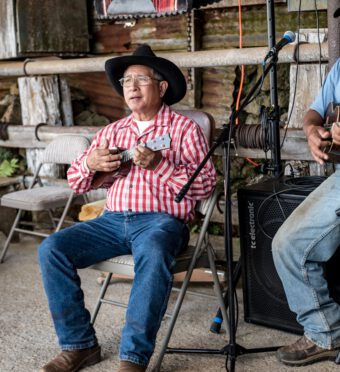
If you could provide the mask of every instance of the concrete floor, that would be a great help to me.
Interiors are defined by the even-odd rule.
[[[0,267],[0,372],[27,372],[36,371],[59,352],[58,347],[41,282],[36,255],[37,240],[27,236],[20,243],[12,244],[5,261]],[[229,340],[226,334],[216,335],[209,332],[210,321],[216,312],[216,302],[192,296],[186,296],[170,345],[180,347],[222,349]],[[96,323],[97,336],[102,347],[103,361],[96,365],[83,370],[85,371],[104,372],[117,370],[120,335],[124,320],[124,310],[110,306],[103,306]],[[296,340],[296,335],[251,324],[245,323],[242,317],[243,306],[241,289],[238,289],[240,314],[240,321],[236,337],[237,343],[247,348],[265,347],[290,343]],[[320,363],[310,366],[296,368],[283,366],[276,360],[275,353],[258,353],[239,356],[236,362],[236,372],[255,371],[263,372],[284,371],[312,372],[317,371],[339,371],[339,367],[330,361]],[[163,360],[162,371],[167,372],[183,371],[214,372],[225,371],[225,355],[191,355],[167,354]],[[83,287],[88,308],[92,309],[99,290],[96,280],[100,273],[96,271],[87,269],[80,272]],[[127,298],[129,291],[129,283],[125,280],[110,286],[110,291],[121,297]],[[158,341],[164,336],[167,322],[165,319],[158,335]],[[154,359],[152,359],[148,370],[152,370]],[[172,297],[169,306],[175,302]],[[206,291],[207,286],[200,286]],[[159,352],[157,345],[155,355]],[[0,239],[1,247],[4,239]]]

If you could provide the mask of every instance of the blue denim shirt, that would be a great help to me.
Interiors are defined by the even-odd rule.
[[[313,103],[310,108],[316,111],[324,118],[326,113],[328,104],[331,102],[340,103],[340,57],[335,63],[328,74],[326,79],[318,95]]]

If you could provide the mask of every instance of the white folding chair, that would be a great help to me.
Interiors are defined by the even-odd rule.
[[[0,263],[3,263],[4,259],[13,236],[14,232],[18,232],[37,236],[46,237],[51,234],[23,228],[20,224],[23,211],[35,212],[40,211],[47,211],[55,232],[60,230],[65,220],[65,218],[73,201],[80,198],[83,202],[87,202],[87,195],[76,195],[69,187],[55,186],[48,186],[44,185],[39,175],[40,170],[44,164],[70,164],[75,158],[89,147],[90,142],[86,137],[77,135],[62,135],[50,142],[46,147],[42,154],[41,160],[39,164],[28,189],[11,192],[1,197],[1,205],[10,208],[14,208],[18,210],[16,217],[4,245],[0,258]],[[63,208],[61,217],[56,220],[53,214],[53,210],[57,208]]]

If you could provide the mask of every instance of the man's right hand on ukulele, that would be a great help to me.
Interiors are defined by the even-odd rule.
[[[122,155],[119,153],[114,154],[108,147],[108,141],[105,139],[98,148],[93,151],[87,158],[87,165],[91,171],[111,172],[115,171],[120,167],[121,163]]]

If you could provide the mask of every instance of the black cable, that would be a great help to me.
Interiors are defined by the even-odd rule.
[[[303,177],[289,178],[285,180],[284,180],[283,184],[290,187],[292,189],[296,189],[304,191],[311,191],[313,190],[323,182],[327,177],[323,176],[305,176],[307,177]]]
[[[259,86],[253,96],[248,98],[248,100],[244,102],[244,106],[245,106],[249,105],[252,101],[258,97],[261,91],[264,81],[265,76],[264,73],[266,64],[264,63],[262,63],[262,70],[261,81]]]
[[[288,166],[290,167],[290,176],[293,177],[295,176],[294,171],[294,169],[291,163],[286,163],[285,168]]]
[[[271,128],[268,121],[269,111],[266,107],[262,106],[261,109],[260,118],[261,124],[257,125],[252,125],[240,124],[236,127],[235,132],[235,139],[236,147],[241,146],[247,148],[261,148],[265,153],[265,157],[267,160],[267,153],[270,149],[271,133]]]
[[[265,158],[267,161],[267,153],[270,149],[271,137],[271,127],[269,124],[268,115],[269,117],[268,108],[263,107],[261,110],[261,122],[260,120],[262,131],[262,148],[265,153]]]
[[[35,126],[34,134],[35,138],[37,141],[41,141],[40,137],[38,136],[38,132],[40,128],[40,127],[48,125],[47,123],[40,123]]]

